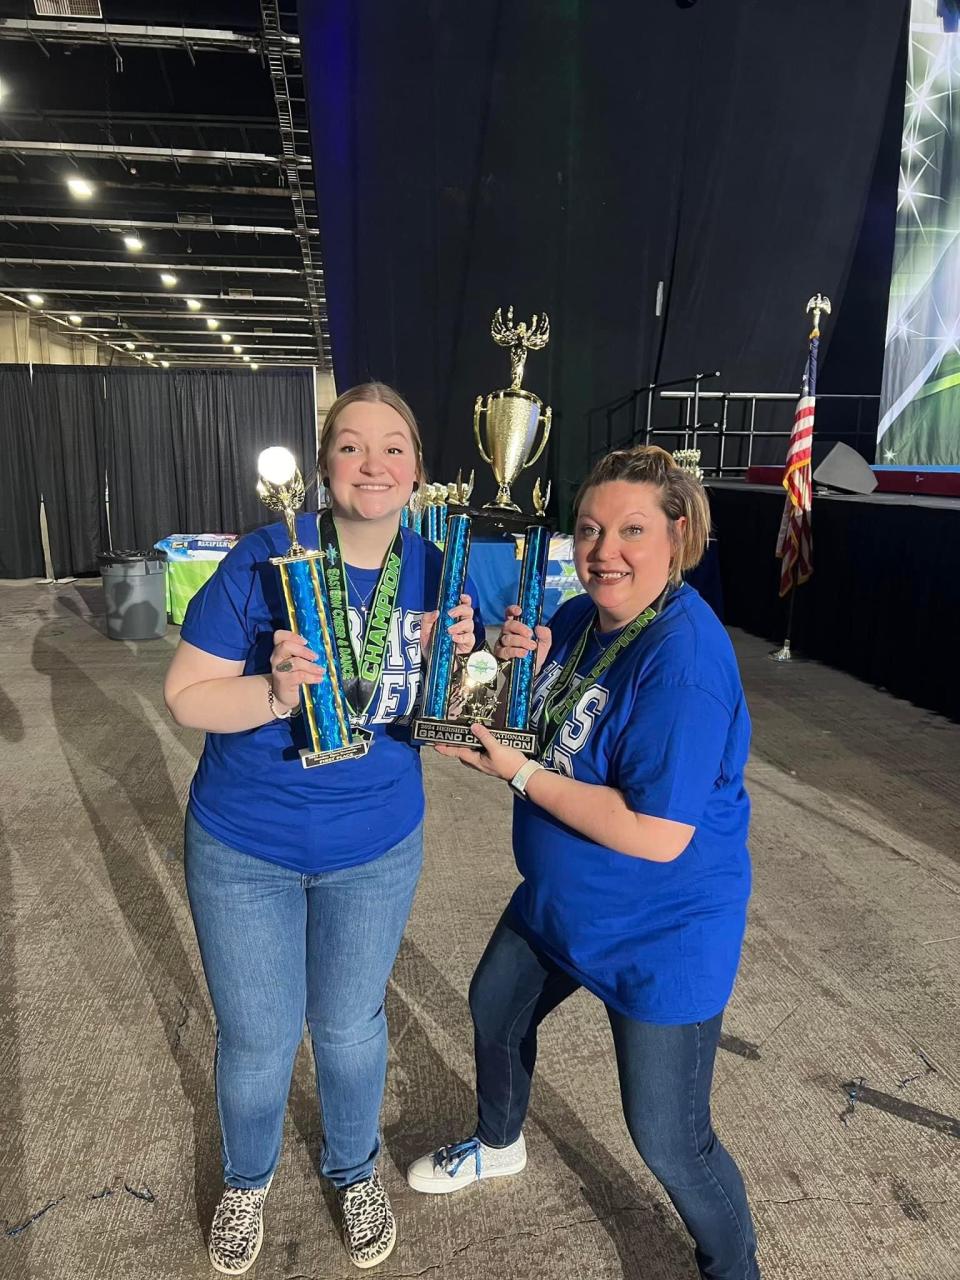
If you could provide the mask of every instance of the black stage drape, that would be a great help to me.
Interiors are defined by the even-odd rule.
[[[34,430],[30,373],[28,368],[19,366],[0,366],[0,450],[4,459],[0,471],[0,578],[22,578],[43,576],[44,568],[40,523],[40,491],[33,445]]]
[[[804,304],[817,289],[831,295],[838,315],[865,208],[890,94],[907,0],[818,0],[775,6],[764,0],[579,4],[531,0],[385,5],[367,0],[300,0],[300,24],[311,114],[334,364],[341,388],[373,375],[395,384],[409,397],[425,425],[428,463],[443,478],[477,461],[470,428],[474,397],[505,384],[508,365],[487,334],[493,309],[512,302],[522,317],[546,309],[554,332],[546,353],[531,357],[525,382],[559,410],[554,469],[573,485],[587,457],[584,424],[587,409],[649,381],[720,368],[728,389],[782,390],[797,386],[804,356]],[[483,467],[482,498],[493,483]]]
[[[53,570],[56,578],[97,573],[97,555],[107,544],[107,523],[104,493],[105,461],[105,398],[104,371],[98,367],[35,366],[33,370],[33,395],[36,461],[46,517]]]
[[[817,495],[813,507],[813,577],[797,592],[793,628],[794,649],[800,654],[828,663],[919,705],[960,720],[960,683],[955,672],[960,619],[960,543],[956,533],[960,510],[952,501]],[[779,564],[774,552],[784,501],[783,489],[713,483],[709,489],[713,523],[717,532],[726,622],[781,644],[784,637],[788,606],[778,598]]]
[[[151,368],[33,367],[0,367],[0,441],[7,461],[0,478],[0,577],[39,576],[43,571],[38,504],[42,492],[56,576],[96,573],[98,553],[108,547],[106,498],[108,493],[110,534],[114,548],[148,548],[168,533],[243,532],[272,519],[255,494],[257,453],[269,445],[284,444],[296,454],[308,483],[307,508],[316,509],[315,464],[316,430],[312,369],[229,370],[209,368],[164,371]]]

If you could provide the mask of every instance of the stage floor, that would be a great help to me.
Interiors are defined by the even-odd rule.
[[[0,1107],[2,1111],[0,1276],[7,1280],[184,1280],[210,1276],[202,1238],[219,1191],[216,1120],[211,1081],[213,1030],[183,888],[180,823],[200,735],[173,727],[162,707],[159,685],[177,635],[139,647],[108,641],[100,634],[101,588],[89,584],[0,586],[0,788],[4,797],[0,954]],[[766,660],[767,643],[734,632],[756,729],[750,774],[756,887],[740,981],[728,1013],[715,1090],[715,1123],[747,1176],[767,1280],[954,1280],[960,1248],[960,841],[960,728],[815,663],[779,666]],[[622,1121],[608,1027],[601,1007],[582,992],[545,1023],[528,1135],[530,1159],[524,1175],[433,1200],[408,1192],[398,1170],[433,1143],[462,1135],[471,1121],[472,1056],[466,995],[470,974],[516,878],[510,852],[507,790],[432,754],[426,761],[429,813],[426,871],[388,997],[392,1050],[385,1114],[385,1176],[399,1221],[398,1249],[376,1275],[454,1280],[693,1280],[692,1251],[676,1217],[634,1154]],[[306,1049],[297,1061],[282,1163],[267,1205],[267,1240],[253,1276],[268,1280],[333,1280],[356,1275],[342,1251],[329,1200],[312,1170],[320,1129]],[[847,1082],[863,1077],[864,1094],[847,1116]]]

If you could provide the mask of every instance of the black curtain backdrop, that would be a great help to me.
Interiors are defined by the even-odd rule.
[[[34,366],[32,390],[35,453],[39,482],[44,502],[53,572],[57,578],[97,573],[97,555],[107,544],[107,524],[104,498],[105,456],[105,371],[96,367]]]
[[[33,445],[34,433],[30,372],[26,366],[0,366],[0,449],[4,462],[0,469],[0,578],[42,577],[44,569],[40,524],[40,491]]]
[[[444,479],[477,460],[470,429],[474,397],[507,383],[507,361],[488,336],[492,311],[512,301],[521,316],[547,309],[554,333],[546,353],[531,355],[525,382],[559,412],[552,468],[571,486],[586,463],[585,415],[589,408],[649,382],[720,368],[730,389],[785,390],[798,384],[805,352],[804,304],[817,289],[832,296],[837,320],[874,172],[908,0],[768,4],[768,0],[647,0],[593,4],[538,0],[381,4],[368,0],[300,0],[300,20],[312,124],[335,370],[341,388],[372,376],[394,383],[408,396],[425,425],[428,463]],[[484,467],[480,496],[493,485]],[[663,281],[662,315],[654,304]]]
[[[44,571],[38,505],[43,494],[56,576],[96,573],[98,553],[108,547],[105,487],[108,491],[112,547],[147,549],[170,533],[243,532],[273,519],[256,497],[256,458],[265,446],[287,445],[300,461],[308,486],[307,509],[316,509],[315,459],[316,431],[312,369],[231,370],[215,369],[171,370],[58,366],[0,367],[0,442],[7,464],[0,472],[0,577],[39,577]]]
[[[245,532],[272,519],[255,493],[257,456],[266,447],[282,445],[290,449],[299,461],[308,489],[305,508],[316,510],[316,433],[312,369],[261,370],[243,376],[230,370],[209,369],[180,371],[176,378],[179,442],[175,452],[178,463],[178,486],[183,528],[214,529],[229,532]]]
[[[960,578],[960,544],[956,536],[956,509],[903,498],[902,502],[817,495],[813,501],[814,574],[796,593],[792,646],[798,655],[817,659],[926,708],[960,721],[960,682],[956,678],[956,638],[960,631],[960,593],[952,587]],[[725,622],[768,639],[772,649],[784,641],[788,605],[778,597],[780,563],[773,554],[784,503],[782,488],[710,485],[709,495],[720,560]]]

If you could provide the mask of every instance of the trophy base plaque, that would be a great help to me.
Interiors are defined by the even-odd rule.
[[[354,732],[358,740],[344,746],[317,752],[309,748],[302,749],[299,753],[302,766],[307,769],[362,757],[368,752],[373,740],[373,735],[370,731],[357,729]]]
[[[470,723],[462,720],[447,720],[421,717],[414,720],[412,728],[413,741],[424,744],[463,746],[480,749],[480,745],[472,732]],[[530,757],[536,752],[536,733],[529,731],[488,726],[487,729],[496,740],[503,745],[517,749]]]

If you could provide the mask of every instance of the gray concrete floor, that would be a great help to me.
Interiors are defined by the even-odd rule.
[[[213,1029],[182,885],[180,814],[201,738],[172,726],[161,707],[160,680],[176,639],[129,646],[102,637],[99,585],[0,585],[0,912],[1,1277],[40,1280],[209,1276],[202,1237],[219,1190],[211,1069]],[[815,664],[773,665],[760,641],[736,635],[756,732],[750,773],[756,886],[744,959],[717,1067],[714,1116],[749,1181],[766,1280],[958,1280],[960,1276],[960,1067],[958,1057],[960,728]],[[525,1175],[436,1200],[408,1193],[400,1172],[414,1154],[463,1133],[471,1118],[472,1065],[466,992],[473,967],[516,877],[509,849],[509,803],[504,789],[431,755],[426,870],[389,993],[392,1053],[384,1115],[385,1173],[400,1223],[398,1249],[377,1274],[387,1277],[679,1280],[695,1276],[686,1233],[631,1148],[621,1117],[609,1035],[601,1007],[581,992],[546,1023],[528,1134],[531,1158]],[[301,1051],[291,1095],[284,1157],[267,1208],[267,1240],[253,1276],[275,1280],[316,1280],[356,1275],[342,1252],[330,1200],[313,1171],[319,1128],[308,1055]],[[863,1078],[861,1099],[848,1109],[847,1082]]]

